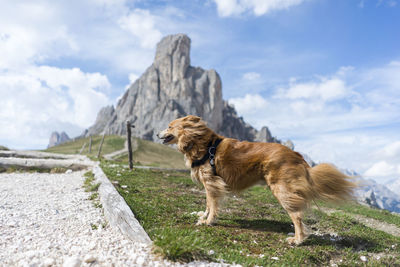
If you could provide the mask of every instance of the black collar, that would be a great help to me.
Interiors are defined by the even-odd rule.
[[[191,165],[192,168],[200,166],[206,163],[207,160],[209,159],[210,164],[212,167],[214,175],[217,175],[216,171],[215,160],[214,161],[217,148],[217,146],[222,142],[220,141],[224,140],[219,138],[215,140],[214,144],[210,141],[207,148],[208,152],[199,160],[194,160]]]

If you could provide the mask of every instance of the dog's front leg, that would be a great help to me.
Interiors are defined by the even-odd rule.
[[[207,208],[204,215],[200,217],[197,223],[197,225],[207,224],[208,225],[212,225],[218,212],[219,200],[223,197],[224,193],[223,187],[220,188],[219,183],[211,182],[207,182],[204,184],[206,191]],[[206,218],[207,215],[207,220]]]
[[[209,215],[210,211],[210,199],[207,193],[206,195],[206,209],[203,213],[203,211],[201,211],[198,213],[199,217],[198,222],[197,221],[196,225],[201,225],[206,224],[206,219]]]
[[[205,211],[200,211],[197,213],[198,217],[198,223],[197,221],[196,225],[200,225],[205,223],[206,219],[207,218],[209,214],[209,209],[207,204],[207,207]]]
[[[196,225],[202,225],[204,224],[211,225],[214,220],[215,216],[216,216],[218,204],[207,189],[206,187],[206,200],[207,204],[206,211],[203,213],[202,211],[199,215],[199,219]]]
[[[204,220],[206,217],[207,219],[207,217],[209,213],[209,204],[207,200],[207,204],[206,209],[205,211],[199,211],[197,214],[199,218],[199,222],[201,220]]]

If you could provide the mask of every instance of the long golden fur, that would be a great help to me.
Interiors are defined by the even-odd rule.
[[[199,216],[198,225],[204,224],[211,225],[216,217],[219,202],[226,193],[240,191],[259,183],[265,182],[279,202],[288,213],[292,220],[295,227],[295,236],[287,239],[290,244],[300,244],[307,236],[303,222],[303,213],[312,200],[339,201],[352,198],[353,189],[357,186],[350,181],[348,176],[343,174],[330,164],[321,164],[311,168],[300,154],[280,144],[274,143],[247,142],[221,136],[212,131],[200,117],[190,115],[171,122],[166,130],[160,132],[158,136],[163,139],[165,144],[177,144],[178,150],[185,155],[186,165],[190,168],[193,161],[201,159],[208,152],[207,148],[210,141],[214,142],[217,138],[224,138],[217,148],[215,162],[217,175],[215,175],[209,162],[191,169],[191,175],[192,179],[203,184],[206,191],[207,203],[206,211]]]

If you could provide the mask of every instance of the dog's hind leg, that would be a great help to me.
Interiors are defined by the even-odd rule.
[[[293,222],[295,229],[295,236],[287,238],[288,243],[298,245],[303,242],[306,237],[307,239],[307,233],[305,227],[303,223],[303,211],[306,206],[306,200],[298,194],[294,193],[287,189],[285,185],[280,184],[271,185],[271,190],[274,195],[282,206],[288,213]]]
[[[303,242],[307,235],[303,222],[303,212],[301,211],[299,212],[288,212],[293,222],[295,229],[295,236],[293,237],[289,237],[286,239],[289,244],[293,244],[298,245]]]

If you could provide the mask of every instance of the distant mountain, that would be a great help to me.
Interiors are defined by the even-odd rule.
[[[390,190],[400,195],[400,178],[396,178],[398,179],[393,179],[386,183],[385,184],[389,189],[390,187]]]
[[[52,133],[49,140],[48,148],[64,143],[70,140],[71,140],[68,135],[64,132],[59,133],[55,131],[56,132],[52,132]]]
[[[273,137],[267,127],[263,127],[262,131],[258,131],[238,116],[236,110],[222,98],[222,85],[220,77],[215,70],[205,70],[200,67],[194,67],[190,65],[190,49],[191,41],[187,35],[183,34],[165,36],[157,45],[155,58],[153,63],[128,89],[118,102],[115,108],[110,106],[101,109],[94,124],[85,131],[81,136],[97,135],[102,133],[122,135],[126,133],[126,121],[130,120],[135,126],[133,134],[143,139],[158,141],[156,134],[167,126],[169,122],[177,118],[191,114],[202,117],[208,124],[208,126],[220,134],[242,140],[272,142],[281,142]]]
[[[387,187],[385,185],[379,184],[369,178],[368,180],[362,180],[361,186],[357,192],[357,196],[359,201],[375,207],[388,210],[393,212],[400,213],[400,196],[392,191]]]
[[[356,191],[357,200],[361,203],[374,207],[388,210],[392,212],[400,213],[400,195],[394,192],[400,192],[398,191],[391,191],[392,187],[388,187],[382,184],[378,184],[378,183],[371,179],[364,179],[361,175],[356,172],[352,170],[341,170],[347,175],[356,177],[357,181],[359,182],[359,186]]]

